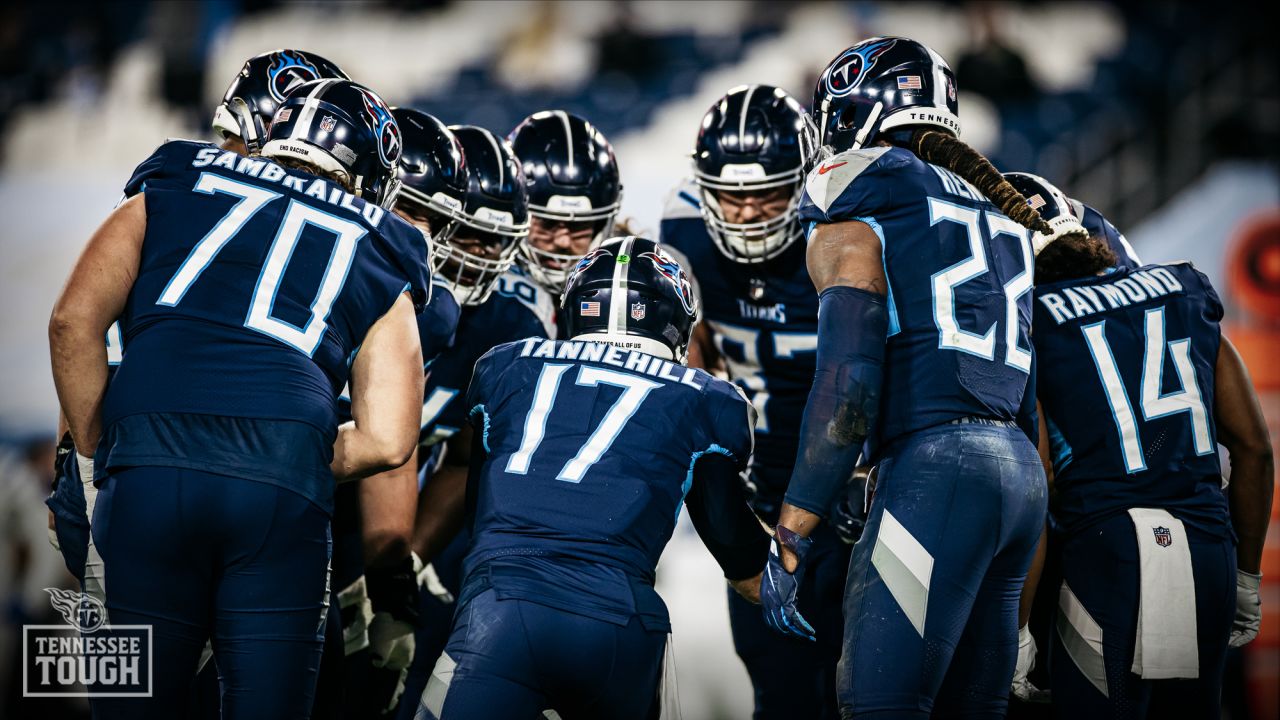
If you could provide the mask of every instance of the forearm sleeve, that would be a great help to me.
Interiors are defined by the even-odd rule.
[[[769,537],[750,509],[746,492],[736,466],[729,458],[718,455],[704,455],[695,465],[693,482],[686,500],[690,517],[700,537],[729,580],[740,580],[752,577],[762,570],[767,552]]]
[[[887,306],[883,296],[850,287],[836,286],[823,291],[820,296],[818,327],[817,369],[803,417],[797,458],[785,498],[787,503],[826,518],[833,502],[854,470],[864,441],[875,425],[878,418],[888,324]]]

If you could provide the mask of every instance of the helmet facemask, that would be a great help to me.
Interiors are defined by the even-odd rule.
[[[583,210],[569,210],[559,203],[552,203],[548,206],[530,205],[530,216],[549,223],[594,223],[594,230],[589,244],[583,253],[559,252],[535,247],[531,239],[520,245],[520,253],[525,267],[535,282],[550,293],[559,295],[576,263],[588,252],[598,247],[612,236],[615,221],[620,205],[620,201],[604,208]],[[553,196],[552,201],[561,199]]]
[[[734,261],[744,263],[761,263],[776,257],[786,250],[801,234],[798,219],[798,210],[803,188],[803,168],[798,168],[793,171],[751,179],[734,180],[714,177],[695,170],[695,180],[700,190],[701,200],[701,212],[710,236],[720,252]],[[718,192],[758,193],[785,187],[792,188],[785,211],[774,217],[749,223],[734,223],[727,221]]]
[[[528,222],[518,225],[498,219],[480,219],[475,216],[459,212],[455,221],[449,223],[446,237],[436,237],[431,261],[433,273],[449,286],[460,305],[480,305],[489,298],[500,277],[510,269],[521,246],[525,243],[528,230]],[[495,258],[484,257],[468,251],[458,239],[459,232],[466,238],[476,238],[487,244],[501,247]]]

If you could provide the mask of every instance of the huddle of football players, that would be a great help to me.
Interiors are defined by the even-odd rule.
[[[710,108],[697,130],[690,178],[670,193],[656,240],[635,235],[618,221],[623,184],[610,142],[588,121],[558,109],[531,114],[507,136],[395,107],[315,53],[282,49],[249,59],[214,113],[222,144],[169,140],[141,164],[76,264],[50,319],[51,360],[66,430],[51,510],[51,537],[86,593],[104,602],[110,623],[154,628],[153,696],[91,699],[95,718],[172,718],[189,710],[232,718],[659,718],[669,615],[654,586],[657,563],[683,509],[725,575],[734,646],[753,682],[755,718],[1005,716],[1010,697],[1051,702],[1056,717],[1143,717],[1155,702],[1216,718],[1226,651],[1258,633],[1260,562],[1274,471],[1266,427],[1242,361],[1219,329],[1223,308],[1207,279],[1186,263],[1143,266],[1111,223],[1035,174],[1001,173],[959,138],[956,77],[937,52],[911,39],[884,36],[849,46],[821,73],[810,109],[772,85],[734,87]],[[1027,619],[1033,602],[1057,606],[1041,642],[1052,657],[1049,689],[1030,683],[1037,647]],[[1232,474],[1224,489],[1217,443],[1230,450]]]

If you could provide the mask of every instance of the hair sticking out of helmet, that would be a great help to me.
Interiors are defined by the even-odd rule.
[[[561,301],[565,314],[569,338],[577,340],[604,342],[623,349],[634,350],[684,363],[691,333],[698,314],[697,302],[687,275],[677,261],[654,241],[642,237],[628,236],[609,240],[583,257],[570,274]]]
[[[1027,205],[1041,216],[1052,229],[1052,233],[1035,232],[1032,239],[1034,253],[1038,255],[1051,243],[1075,235],[1087,237],[1089,233],[1083,224],[1070,200],[1062,191],[1042,177],[1030,173],[1010,172],[1002,175],[1011,185],[1027,199]]]
[[[1053,235],[1053,229],[1036,210],[1029,206],[1026,198],[996,170],[989,160],[972,148],[952,135],[929,128],[918,128],[911,134],[907,147],[915,155],[926,162],[946,168],[973,184],[1003,213],[1020,224],[1035,232]]]
[[[777,257],[799,238],[798,208],[805,176],[816,158],[816,133],[810,118],[799,103],[780,89],[765,84],[734,87],[710,108],[703,118],[693,154],[694,177],[700,191],[702,214],[711,238],[722,254],[740,263],[758,263]],[[787,190],[782,211],[759,218],[742,219],[722,194],[733,193],[738,201],[754,195],[753,202]]]

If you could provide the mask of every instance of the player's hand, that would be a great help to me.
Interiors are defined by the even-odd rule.
[[[369,625],[369,644],[372,664],[376,667],[397,670],[407,669],[412,661],[415,647],[414,632],[418,620],[419,574],[423,568],[423,563],[416,553],[412,553],[395,567],[382,569],[370,568],[366,571],[366,581],[374,615]]]
[[[1011,687],[1012,694],[1024,702],[1047,703],[1050,699],[1050,691],[1037,689],[1028,679],[1028,675],[1035,667],[1036,644],[1027,625],[1019,630],[1019,645],[1016,665]]]
[[[803,577],[805,557],[813,542],[810,538],[803,537],[778,524],[771,544],[767,564],[761,580],[760,598],[766,623],[773,629],[782,634],[812,641],[816,639],[813,629],[796,609],[796,596],[798,587]],[[783,552],[794,554],[797,562],[794,572],[788,572],[784,567]]]
[[[1259,633],[1261,617],[1259,590],[1261,575],[1237,569],[1236,593],[1236,610],[1229,642],[1231,647],[1241,647],[1252,641]]]

